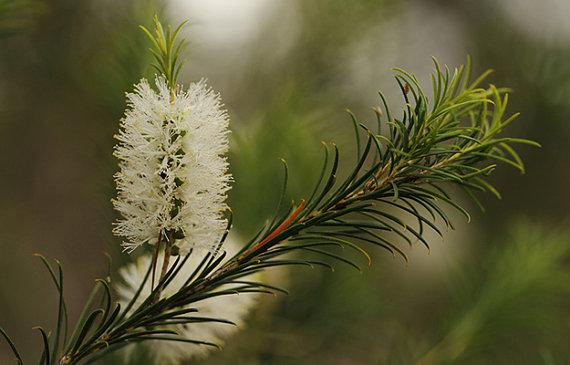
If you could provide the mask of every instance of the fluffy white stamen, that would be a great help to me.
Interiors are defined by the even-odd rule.
[[[174,330],[183,338],[209,342],[221,345],[230,336],[243,327],[245,318],[250,311],[257,303],[258,294],[243,293],[232,295],[219,296],[196,302],[186,308],[197,308],[197,313],[190,313],[184,316],[191,317],[209,317],[227,320],[236,324],[235,326],[231,324],[214,322],[201,322],[170,325],[166,327],[157,327],[153,329],[167,329]],[[182,364],[186,360],[193,358],[204,358],[214,347],[170,341],[147,341],[127,346],[123,353],[127,362],[133,362],[136,358],[136,352],[137,346],[145,346],[146,352],[156,364],[167,365]],[[151,255],[145,255],[140,257],[133,263],[127,265],[118,271],[123,282],[115,287],[123,309],[135,294],[142,283],[151,262]],[[163,296],[168,297],[176,293],[198,266],[202,260],[205,253],[193,252],[184,266],[171,282],[163,291]],[[138,307],[151,293],[151,280],[148,279],[134,307]],[[237,245],[229,240],[224,244],[224,248],[232,252],[237,251]],[[242,280],[260,281],[260,274],[254,274]],[[218,290],[232,289],[230,284],[219,288]]]
[[[156,80],[156,92],[144,78],[135,88],[135,92],[127,94],[128,108],[122,121],[120,131],[116,137],[118,141],[114,154],[119,160],[120,171],[115,175],[118,195],[113,204],[123,217],[115,223],[114,234],[126,238],[122,246],[129,252],[145,243],[156,244],[159,239],[172,240],[183,254],[193,248],[205,248],[212,251],[227,227],[223,212],[228,208],[225,201],[231,178],[227,171],[228,164],[225,155],[228,150],[228,116],[221,103],[219,95],[211,90],[204,81],[191,84],[187,90],[180,89],[172,95],[164,79],[159,76]]]

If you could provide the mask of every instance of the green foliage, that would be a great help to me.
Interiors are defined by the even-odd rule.
[[[21,355],[13,342],[6,332],[0,326],[0,334],[7,342],[18,364],[18,365],[22,365],[23,361]]]
[[[315,178],[319,172],[314,169],[320,164],[321,156],[317,135],[318,129],[313,122],[323,117],[321,113],[317,116],[306,111],[308,107],[304,93],[298,91],[293,87],[287,86],[285,92],[277,93],[271,104],[266,106],[263,116],[257,118],[246,128],[232,131],[232,148],[230,158],[230,168],[236,182],[230,193],[230,205],[235,216],[234,227],[242,236],[249,236],[259,229],[258,222],[272,213],[275,207],[273,201],[279,198],[280,191],[274,187],[281,185],[282,174],[280,169],[279,158],[285,158],[290,169],[296,172],[288,182],[288,196],[298,198],[309,194],[312,188],[307,182]],[[251,204],[253,198],[257,204]]]
[[[146,33],[140,31],[138,25],[147,21],[160,9],[161,0],[141,0],[134,2],[126,2],[119,4],[120,9],[112,13],[95,20],[96,34],[84,34],[84,42],[90,46],[82,50],[89,54],[87,64],[83,54],[78,56],[79,60],[71,65],[75,79],[74,84],[90,97],[96,100],[97,104],[105,104],[105,110],[111,113],[112,117],[103,117],[110,122],[105,124],[109,129],[109,133],[114,132],[116,128],[115,121],[124,113],[124,91],[129,90],[142,78],[152,79],[156,71],[151,66],[154,56],[147,50],[148,41]],[[114,169],[114,161],[109,161],[109,165]],[[84,72],[87,67],[92,72]],[[96,48],[97,52],[91,50]]]
[[[456,289],[451,293],[458,302],[456,316],[448,321],[448,325],[441,339],[418,360],[418,364],[448,364],[481,363],[491,357],[509,362],[522,355],[538,362],[547,347],[560,345],[548,340],[548,335],[554,335],[560,328],[560,318],[564,318],[570,292],[570,271],[566,264],[570,254],[570,232],[565,229],[547,229],[523,219],[513,226],[508,236],[485,264],[482,276],[480,271],[469,273],[462,269],[452,277],[464,279],[456,282]],[[568,330],[567,323],[563,330]]]
[[[297,37],[282,61],[276,62],[267,62],[273,52],[273,39],[279,32],[279,22],[283,19],[280,14],[274,21],[268,22],[269,27],[260,31],[255,52],[243,52],[239,55],[247,66],[239,70],[242,79],[239,87],[228,90],[248,90],[230,97],[233,112],[232,153],[230,157],[232,174],[238,182],[230,192],[232,209],[235,213],[235,229],[242,235],[248,236],[257,231],[257,224],[274,210],[273,200],[278,199],[278,192],[272,187],[280,185],[279,158],[285,158],[291,170],[296,172],[291,177],[288,188],[288,195],[296,199],[310,194],[311,186],[307,182],[317,177],[321,156],[319,141],[332,139],[343,145],[350,137],[338,132],[343,121],[338,111],[340,106],[350,103],[353,108],[368,107],[368,103],[354,93],[345,91],[347,77],[346,61],[352,56],[353,47],[370,28],[378,25],[378,16],[387,17],[395,11],[391,1],[379,0],[354,3],[343,0],[316,0],[311,2],[293,1],[283,8],[295,8],[295,25],[302,37]],[[254,110],[250,110],[252,101],[257,101]],[[271,45],[265,51],[263,45]],[[253,198],[256,202],[255,206],[251,204]],[[345,153],[352,148],[347,146]]]
[[[336,145],[324,146],[324,163],[318,180],[311,195],[298,203],[287,203],[288,168],[284,161],[285,177],[275,213],[234,257],[228,258],[223,250],[224,235],[216,251],[207,254],[179,291],[171,296],[161,297],[160,293],[170,284],[192,253],[178,257],[141,305],[135,306],[141,289],[125,308],[113,303],[107,280],[100,280],[70,338],[65,335],[67,326],[63,296],[63,275],[60,268],[58,280],[50,265],[44,260],[54,280],[60,299],[55,335],[50,340],[44,330],[38,327],[45,344],[41,364],[50,365],[58,361],[62,365],[74,364],[84,361],[90,363],[130,343],[151,340],[179,341],[194,345],[219,346],[199,339],[181,338],[175,331],[159,329],[170,324],[186,323],[190,325],[199,318],[187,315],[195,312],[194,303],[210,298],[237,294],[260,293],[274,294],[285,290],[269,284],[243,280],[247,276],[273,267],[288,266],[323,267],[334,269],[330,262],[339,262],[360,270],[360,264],[341,249],[346,248],[358,254],[370,265],[372,259],[363,246],[372,245],[382,247],[393,255],[407,256],[399,246],[401,240],[411,245],[415,239],[429,247],[422,234],[428,228],[443,234],[436,224],[439,219],[447,226],[453,226],[442,205],[447,203],[469,217],[468,213],[448,193],[450,185],[461,186],[477,203],[476,192],[490,192],[498,196],[498,192],[486,179],[499,161],[524,171],[523,163],[511,145],[519,143],[537,145],[527,140],[504,137],[500,134],[517,116],[506,114],[508,98],[504,89],[480,86],[488,72],[471,82],[470,64],[450,72],[446,67],[443,72],[436,61],[432,82],[434,99],[430,103],[414,75],[397,68],[395,78],[402,92],[404,103],[401,116],[393,115],[380,93],[384,109],[376,108],[377,130],[373,132],[350,113],[355,132],[356,157],[346,177],[340,178],[340,152]],[[176,43],[176,37],[182,25],[173,32],[168,28],[166,33],[156,17],[155,37],[143,27],[155,47],[156,68],[165,75],[172,91],[176,85],[176,77],[180,69],[179,55],[183,42]],[[417,227],[404,223],[403,214],[417,219]],[[224,319],[200,317],[200,321],[224,323]],[[92,299],[99,294],[103,297],[100,306]],[[155,265],[150,264],[142,289]],[[227,232],[232,227],[230,218]]]
[[[29,28],[33,26],[36,18],[44,10],[44,4],[39,1],[31,0],[0,0],[0,38],[12,35]]]
[[[177,83],[177,79],[184,61],[179,58],[181,53],[184,48],[186,43],[184,39],[177,41],[177,37],[180,31],[187,21],[181,23],[173,32],[169,25],[165,30],[157,16],[154,16],[154,22],[155,26],[154,31],[154,35],[145,27],[141,25],[140,27],[148,37],[154,47],[149,49],[154,57],[156,63],[152,65],[159,73],[165,77],[173,96]]]

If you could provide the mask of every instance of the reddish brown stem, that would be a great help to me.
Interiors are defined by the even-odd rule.
[[[172,242],[171,240],[167,240],[165,244],[165,249],[163,261],[159,282],[164,278],[168,269],[171,253],[172,246]]]
[[[154,290],[155,277],[156,271],[156,267],[158,259],[159,252],[160,250],[160,246],[162,238],[162,231],[160,231],[158,237],[155,251],[153,255],[152,262],[152,274],[151,287],[151,291]]]
[[[162,281],[165,276],[167,272],[170,260],[172,245],[171,239],[167,236],[165,240],[165,244],[163,261],[161,270],[160,275],[158,280],[158,284],[160,287]],[[154,280],[156,267],[158,259],[158,255],[160,250],[160,239],[157,243],[157,247],[153,259],[153,279],[152,281],[154,289]],[[161,292],[163,288],[159,287],[153,299],[153,303],[157,303],[160,298]]]
[[[248,254],[255,251],[268,242],[274,238],[287,228],[305,207],[305,201],[302,199],[299,205],[288,218],[284,221],[273,231],[268,235],[261,241],[257,243],[254,247],[247,251],[246,250],[246,254]]]

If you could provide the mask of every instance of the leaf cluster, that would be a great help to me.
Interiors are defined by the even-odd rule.
[[[164,29],[157,15],[154,16],[154,35],[149,29],[144,26],[139,26],[141,30],[145,33],[151,42],[153,47],[149,49],[153,56],[155,61],[152,65],[160,75],[164,76],[173,96],[177,83],[178,76],[185,62],[179,58],[186,45],[186,39],[177,40],[177,38],[181,30],[188,21],[185,21],[178,25],[174,31],[168,26]]]
[[[446,205],[458,210],[469,219],[469,215],[448,192],[451,185],[461,187],[478,205],[477,192],[489,192],[501,196],[486,179],[500,162],[524,171],[523,162],[513,148],[514,144],[538,145],[528,140],[505,137],[501,134],[517,117],[506,113],[508,98],[507,89],[480,86],[488,72],[473,80],[470,76],[470,63],[451,72],[435,63],[432,84],[433,100],[429,100],[415,76],[398,68],[395,77],[405,103],[398,117],[389,110],[384,96],[380,94],[381,107],[374,108],[377,124],[374,131],[350,113],[350,119],[355,131],[356,156],[347,176],[340,177],[340,150],[335,144],[324,144],[324,159],[321,171],[312,193],[305,201],[287,203],[288,165],[283,161],[285,176],[280,198],[275,213],[243,247],[241,251],[229,258],[222,246],[231,227],[232,219],[216,251],[206,254],[178,292],[165,298],[160,295],[178,274],[192,253],[177,257],[141,305],[136,304],[153,269],[151,264],[138,291],[125,308],[113,302],[108,280],[99,280],[72,335],[68,340],[63,289],[63,275],[58,263],[59,276],[55,274],[44,258],[59,293],[60,301],[57,327],[53,337],[39,327],[44,343],[44,352],[39,364],[75,364],[83,361],[89,363],[129,343],[152,340],[179,341],[195,345],[218,346],[201,340],[184,338],[167,327],[172,324],[203,322],[231,323],[221,318],[200,317],[193,305],[198,302],[217,297],[238,294],[287,292],[281,288],[247,278],[252,274],[278,266],[320,266],[333,269],[331,262],[338,261],[360,270],[360,264],[345,253],[345,248],[358,253],[369,265],[371,260],[365,246],[376,246],[407,259],[400,242],[412,244],[417,240],[429,248],[423,232],[428,228],[442,235],[438,222],[454,227],[446,211]],[[180,28],[165,31],[156,19],[156,35],[153,39],[159,69],[173,86],[179,69],[175,68],[182,42],[175,47],[175,40]],[[22,359],[4,332],[17,358]],[[418,223],[406,224],[410,216]],[[101,303],[96,305],[96,298],[102,295]]]

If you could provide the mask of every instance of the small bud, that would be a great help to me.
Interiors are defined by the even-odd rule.
[[[379,117],[382,117],[383,115],[382,109],[378,106],[373,106],[375,107],[372,107],[373,112]]]

